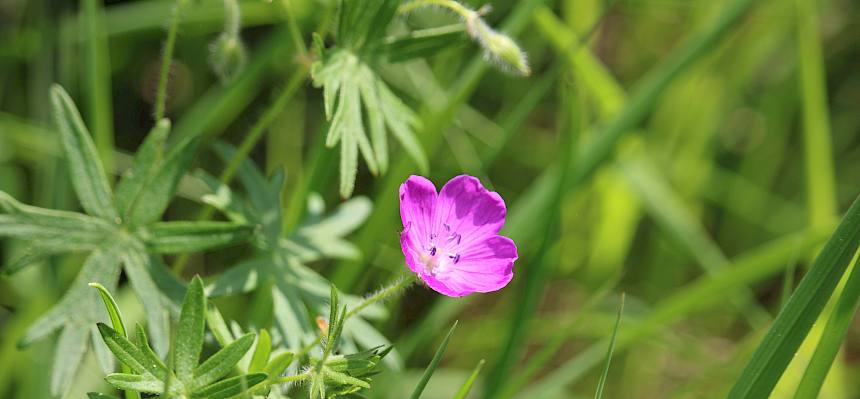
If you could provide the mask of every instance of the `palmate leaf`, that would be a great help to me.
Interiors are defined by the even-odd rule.
[[[241,223],[212,221],[178,221],[176,222],[160,222],[151,224],[138,232],[150,253],[156,253],[160,254],[171,253],[194,252],[233,245],[245,241],[253,231],[253,226]]]
[[[152,254],[203,250],[237,243],[250,235],[254,228],[237,223],[204,223],[158,222],[180,179],[193,158],[197,143],[193,140],[181,141],[165,152],[164,141],[170,124],[163,120],[153,130],[135,158],[135,163],[119,184],[115,208],[114,198],[90,137],[73,102],[61,87],[55,86],[50,90],[54,114],[73,185],[83,208],[89,214],[44,209],[19,203],[0,191],[0,236],[23,239],[27,247],[26,252],[3,271],[12,272],[56,254],[81,251],[92,252],[72,285],[60,301],[30,327],[21,341],[24,346],[62,329],[57,347],[51,384],[53,394],[60,395],[68,388],[87,348],[87,335],[99,336],[94,323],[105,320],[105,310],[98,305],[98,295],[86,285],[96,281],[111,290],[116,286],[121,268],[125,270],[133,289],[144,306],[156,349],[161,355],[167,352],[169,314],[179,311],[175,303],[184,293],[184,286],[166,273],[162,261]],[[102,344],[97,343],[94,351],[107,372],[112,366],[112,360]]]
[[[51,383],[51,391],[56,394],[66,392],[74,380],[75,374],[88,347],[89,337],[97,322],[107,321],[107,315],[96,292],[87,285],[91,282],[96,282],[108,288],[116,286],[119,272],[119,259],[115,251],[99,249],[93,252],[85,262],[79,274],[58,304],[32,324],[19,344],[25,346],[50,334],[58,329],[62,329],[55,354]],[[94,345],[104,345],[99,342],[94,342]]]
[[[176,144],[168,153],[164,154],[165,142],[170,129],[170,122],[163,118],[150,132],[135,157],[133,165],[123,176],[116,189],[116,199],[124,224],[133,227],[155,222],[160,218],[174,194],[181,178],[193,160],[200,141],[199,137],[189,137]]]
[[[388,146],[386,140],[386,131],[390,132],[416,162],[422,171],[426,171],[428,167],[427,159],[414,132],[421,127],[417,115],[396,96],[359,55],[350,50],[336,48],[328,53],[311,68],[314,85],[323,88],[326,117],[331,121],[326,138],[326,146],[331,147],[341,144],[340,170],[341,176],[340,193],[345,198],[351,196],[354,186],[358,155],[360,152],[372,174],[385,173],[388,165]],[[363,112],[367,118],[366,125],[363,116]],[[371,133],[368,139],[367,130]]]
[[[290,234],[282,234],[282,216],[279,198],[283,182],[281,173],[267,180],[251,161],[244,160],[238,170],[238,179],[250,196],[247,200],[237,195],[228,187],[202,172],[197,174],[213,193],[203,197],[205,202],[224,212],[228,219],[261,225],[257,235],[265,237],[254,240],[257,251],[256,257],[245,261],[222,273],[206,290],[212,296],[233,295],[250,291],[271,280],[274,319],[290,350],[297,351],[317,338],[318,328],[310,322],[313,314],[324,314],[328,306],[330,283],[304,263],[326,258],[357,258],[361,253],[343,237],[359,227],[371,211],[371,203],[363,197],[354,198],[342,204],[330,214],[326,214],[318,196],[311,196],[308,217]],[[346,323],[344,334],[346,345],[367,348],[388,344],[384,336],[362,318],[380,318],[386,315],[383,307],[374,304]],[[232,157],[232,147],[218,143],[216,152],[225,160]],[[361,301],[359,297],[341,294],[342,301],[350,307]],[[384,358],[392,367],[400,367],[397,355]]]

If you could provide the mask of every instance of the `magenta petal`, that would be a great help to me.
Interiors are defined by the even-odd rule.
[[[412,225],[410,222],[401,233],[400,238],[401,247],[404,255],[407,266],[415,273],[420,275],[424,270],[424,266],[419,261],[418,256],[418,252],[420,249],[420,244],[416,244],[415,240],[412,233]]]
[[[433,276],[422,276],[429,286],[440,293],[451,296],[461,296],[476,292],[489,292],[496,291],[506,286],[511,280],[513,276],[512,270],[514,262],[518,258],[517,249],[513,241],[505,236],[495,236],[488,239],[479,241],[464,249],[458,262],[450,266],[451,269]]]
[[[412,175],[400,186],[400,210],[402,222],[405,227],[410,224],[413,243],[418,246],[422,245],[431,232],[431,223],[437,199],[437,194],[436,189],[432,182],[423,177]]]
[[[452,179],[444,186],[439,194],[434,219],[434,225],[437,231],[444,231],[446,223],[450,228],[450,230],[462,235],[465,245],[472,241],[481,239],[496,235],[504,224],[506,213],[505,203],[497,193],[486,190],[477,178],[465,175],[461,175]]]

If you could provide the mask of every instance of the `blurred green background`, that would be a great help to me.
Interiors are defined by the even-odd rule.
[[[461,323],[424,398],[450,398],[481,358],[487,361],[472,397],[575,398],[594,395],[622,291],[627,299],[605,398],[694,398],[723,396],[860,185],[860,3],[848,0],[676,1],[612,0],[499,1],[486,19],[512,35],[529,54],[532,76],[515,78],[488,65],[465,35],[426,59],[383,65],[381,75],[423,119],[425,127],[417,132],[431,161],[429,178],[439,186],[456,174],[470,173],[501,194],[509,206],[505,233],[516,240],[520,253],[512,284],[500,292],[452,300],[419,286],[391,304],[393,317],[379,326],[405,359],[406,372],[384,371],[369,397],[406,397],[453,319]],[[0,0],[0,188],[26,203],[57,209],[77,208],[49,115],[48,86],[61,83],[76,100],[111,172],[122,173],[150,126],[162,44],[172,5],[170,1],[104,1]],[[248,48],[248,66],[234,81],[223,86],[208,66],[209,45],[223,28],[223,7],[218,0],[197,0],[181,20],[166,107],[178,137],[201,132],[208,138],[238,144],[292,76],[302,78],[311,56],[301,50],[319,26],[332,18],[330,0],[242,0],[242,36]],[[288,228],[300,221],[308,192],[319,192],[330,206],[338,202],[338,152],[322,146],[326,127],[321,92],[304,79],[250,155],[267,172],[283,166],[288,173],[283,198]],[[53,344],[45,341],[22,350],[15,345],[28,325],[58,299],[80,267],[81,257],[61,257],[0,281],[0,398],[47,398]],[[394,150],[390,171],[376,178],[360,165],[355,194],[370,197],[375,208],[367,222],[349,238],[363,251],[361,261],[321,262],[312,265],[345,292],[362,295],[388,282],[404,269],[398,238],[397,186],[418,168],[402,151]],[[855,378],[860,374],[860,324],[855,323],[829,376],[822,398],[857,398],[860,394]],[[181,277],[217,275],[243,256],[243,247],[193,256]],[[269,312],[248,296],[216,301],[225,314],[243,324],[264,324]],[[199,214],[201,188],[188,180],[167,212],[167,219],[195,219]],[[102,387],[102,372],[90,355],[69,398]],[[773,397],[790,397],[811,351],[801,348]],[[398,29],[437,26],[456,22],[450,15],[432,10],[404,18]],[[225,166],[204,143],[194,166],[219,175]],[[139,304],[125,286],[117,296],[128,318],[142,318]],[[293,13],[305,43],[300,46],[290,37],[285,6]],[[2,241],[2,260],[9,260],[18,248],[15,242]]]

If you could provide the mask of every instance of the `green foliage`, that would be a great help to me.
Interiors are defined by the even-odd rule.
[[[431,361],[428,365],[411,395],[409,399],[419,399],[421,396],[427,384],[439,365],[440,362],[447,348],[454,331],[457,327],[458,321],[455,321],[437,349]]]
[[[83,251],[91,252],[78,276],[60,301],[28,329],[20,345],[28,345],[59,329],[63,331],[57,347],[51,386],[54,395],[64,392],[74,379],[94,324],[105,319],[95,292],[87,287],[88,283],[99,283],[107,290],[115,290],[121,268],[125,272],[145,309],[155,348],[158,353],[166,354],[168,339],[167,329],[171,307],[170,295],[156,281],[157,276],[164,275],[163,266],[152,254],[198,251],[235,244],[245,239],[253,228],[243,224],[207,222],[159,222],[160,217],[175,193],[179,180],[192,160],[198,140],[183,140],[165,153],[165,141],[170,122],[162,121],[154,128],[135,157],[133,167],[120,179],[115,197],[90,137],[73,102],[61,87],[55,85],[50,92],[54,114],[72,183],[82,206],[89,215],[34,207],[21,204],[7,194],[0,192],[0,235],[22,239],[28,243],[28,252],[3,271],[8,274],[19,271],[26,266],[54,254]],[[111,362],[102,356],[100,360],[106,370],[110,368]]]
[[[776,384],[798,348],[823,309],[860,245],[860,199],[858,197],[847,212],[839,225],[785,306],[780,312],[770,329],[734,385],[729,395],[732,398],[747,398],[767,396]]]
[[[307,219],[290,233],[283,233],[283,213],[280,203],[280,195],[284,182],[284,173],[278,170],[267,180],[252,162],[245,160],[238,167],[238,178],[248,196],[247,200],[237,195],[232,190],[204,173],[198,175],[210,188],[212,193],[204,196],[203,201],[222,211],[232,222],[259,226],[254,235],[255,255],[221,274],[207,289],[211,296],[234,295],[257,290],[261,287],[271,287],[271,300],[276,325],[287,341],[287,349],[296,352],[316,339],[317,329],[310,321],[315,314],[323,314],[329,307],[329,281],[305,264],[327,258],[358,258],[359,253],[354,246],[342,238],[360,225],[370,212],[370,203],[364,198],[354,198],[343,203],[333,213],[325,215],[322,200],[315,196],[309,197],[309,210]],[[370,305],[344,326],[344,336],[348,348],[362,347],[368,349],[389,344],[388,340],[364,319],[379,319],[387,314],[379,305]],[[225,144],[215,144],[216,152],[225,161],[232,158],[234,150]],[[361,299],[351,295],[342,295],[344,304],[353,308]],[[390,358],[390,365],[398,365],[396,358]]]
[[[0,364],[0,398],[76,397],[133,399],[142,397],[331,398],[447,398],[714,397],[745,397],[856,398],[858,277],[854,204],[834,235],[832,230],[858,191],[857,88],[858,8],[845,2],[785,1],[686,2],[682,5],[594,0],[461,2],[453,0],[111,1],[81,0],[77,6],[36,0],[4,2],[4,43],[0,44]],[[398,187],[409,174],[423,174],[438,184],[463,172],[478,177],[508,204],[504,234],[516,242],[519,255],[511,284],[500,292],[457,298],[438,298],[405,269],[399,245]],[[455,319],[460,319],[457,341],[443,335]],[[614,298],[627,292],[623,324]]]
[[[168,356],[173,361],[174,369],[168,368],[152,350],[142,327],[137,326],[137,336],[135,342],[130,341],[123,334],[100,322],[98,328],[102,338],[110,350],[128,370],[122,373],[115,373],[105,376],[106,381],[118,389],[160,395],[166,397],[207,398],[227,398],[246,392],[267,379],[267,373],[242,374],[225,378],[233,372],[234,367],[249,350],[255,339],[255,334],[247,334],[226,345],[202,363],[198,364],[203,345],[205,327],[206,299],[201,278],[195,277],[190,284],[183,302],[173,349]]]

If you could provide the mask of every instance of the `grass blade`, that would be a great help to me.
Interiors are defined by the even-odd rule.
[[[469,377],[460,388],[452,399],[465,399],[469,393],[473,384],[477,378],[485,363],[485,359],[481,359]]]
[[[756,398],[765,397],[769,395],[825,305],[854,255],[860,242],[860,200],[855,200],[835,231],[786,305],[777,317],[764,339],[755,352],[730,392],[729,398]]]
[[[410,399],[419,399],[429,380],[438,366],[458,323],[458,321],[455,321],[443,340],[426,369],[410,397]]]
[[[817,398],[825,380],[853,319],[860,300],[860,269],[857,265],[856,258],[854,264],[850,270],[848,279],[844,286],[840,297],[825,326],[820,340],[793,397],[796,399],[809,398]]]
[[[608,374],[615,345],[617,335],[622,317],[625,300],[625,295],[622,293],[619,307],[616,320],[610,340],[609,346],[607,350],[605,366],[599,380],[595,395],[595,399],[602,399],[605,385]]]

